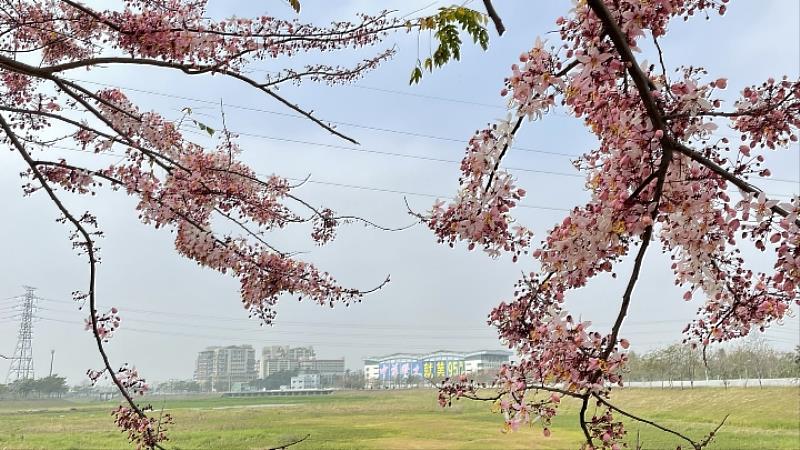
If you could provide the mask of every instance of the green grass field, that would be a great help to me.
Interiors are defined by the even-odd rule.
[[[538,425],[508,434],[501,433],[502,417],[490,412],[490,404],[462,400],[449,409],[438,408],[433,390],[338,393],[323,397],[243,398],[150,399],[156,408],[165,408],[177,421],[171,428],[169,449],[251,449],[268,448],[310,434],[309,438],[291,449],[577,449],[582,435],[577,425],[577,403],[565,401],[553,425],[551,438],[544,438]],[[726,389],[707,388],[690,390],[629,389],[617,391],[614,398],[618,406],[666,425],[699,439],[715,426],[726,413],[731,415],[710,449],[800,449],[800,392],[796,388]],[[83,403],[63,401],[0,401],[0,449],[93,449],[132,448],[114,426],[110,413],[113,403]],[[629,438],[634,442],[638,431],[645,449],[675,449],[681,442],[645,425],[628,422]]]

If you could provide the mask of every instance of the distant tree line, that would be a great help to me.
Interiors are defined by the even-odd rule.
[[[774,378],[800,378],[800,345],[792,352],[776,350],[761,340],[757,339],[746,342],[739,346],[731,348],[720,348],[706,351],[705,358],[700,348],[693,349],[688,345],[677,343],[664,348],[641,354],[629,352],[628,372],[624,378],[629,381],[664,381],[668,383],[675,381],[720,380],[747,379],[760,380]]]
[[[20,379],[6,385],[0,383],[0,398],[60,398],[69,391],[65,377],[61,377],[57,375],[50,376],[37,379]]]

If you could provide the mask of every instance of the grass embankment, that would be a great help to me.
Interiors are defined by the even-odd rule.
[[[309,434],[309,439],[291,449],[577,449],[582,436],[577,424],[578,403],[565,400],[552,427],[552,437],[544,438],[538,425],[508,434],[501,433],[502,417],[489,412],[489,404],[461,400],[445,411],[438,407],[434,391],[339,392],[325,397],[149,399],[157,409],[163,407],[174,416],[176,423],[171,427],[169,449],[255,449],[275,446]],[[689,390],[631,389],[616,391],[614,398],[618,406],[699,439],[716,426],[726,413],[731,415],[710,449],[800,449],[800,392],[796,388],[726,389],[707,388]],[[81,403],[64,401],[0,402],[0,448],[93,449],[131,448],[111,421],[110,410],[115,403]],[[628,422],[629,438],[634,441],[638,432],[645,449],[673,449],[682,442],[646,425]]]

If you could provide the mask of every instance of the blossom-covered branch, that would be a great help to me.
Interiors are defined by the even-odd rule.
[[[112,307],[103,313],[98,310],[95,287],[98,250],[95,241],[101,235],[94,215],[70,213],[56,192],[94,195],[104,184],[135,197],[141,222],[174,231],[176,250],[201,265],[238,278],[243,307],[266,324],[275,318],[275,305],[281,297],[307,298],[321,305],[356,302],[388,283],[388,277],[365,290],[341,286],[329,273],[270,243],[271,234],[299,224],[309,224],[311,242],[320,245],[330,242],[341,224],[357,222],[385,230],[396,230],[353,215],[342,215],[298,197],[288,180],[278,175],[258,178],[254,169],[241,162],[235,135],[223,128],[216,146],[204,147],[185,137],[184,120],[170,121],[160,113],[137,107],[120,88],[94,90],[69,77],[75,72],[123,65],[130,71],[149,67],[193,76],[216,75],[239,81],[301,115],[339,138],[357,142],[276,91],[283,84],[310,80],[335,85],[356,80],[396,54],[395,47],[376,51],[351,68],[313,63],[300,71],[287,66],[279,74],[258,79],[250,74],[253,63],[307,54],[349,51],[380,46],[389,32],[411,32],[444,27],[451,32],[434,36],[450,53],[440,55],[439,64],[458,58],[461,31],[453,28],[455,22],[466,26],[463,31],[474,38],[486,35],[484,14],[459,6],[443,7],[433,16],[404,19],[386,11],[320,26],[268,16],[213,19],[207,13],[207,0],[124,0],[99,8],[71,0],[22,0],[0,8],[0,142],[19,154],[27,165],[25,195],[44,191],[56,206],[64,222],[72,225],[73,246],[89,260],[90,280],[87,292],[75,292],[76,299],[90,303],[85,327],[93,333],[104,366],[87,372],[93,382],[108,376],[127,402],[114,411],[117,423],[138,448],[160,447],[171,417],[148,417],[149,406],[137,404],[133,397],[148,390],[137,369],[126,365],[114,370],[103,345],[122,328],[122,312]],[[75,164],[53,155],[55,143],[71,143],[79,150],[101,155],[124,151],[124,156],[112,165]],[[234,232],[220,231],[227,223]]]
[[[588,0],[577,3],[569,15],[556,19],[562,44],[548,46],[540,40],[519,58],[501,94],[509,99],[509,116],[471,139],[462,167],[458,197],[448,205],[438,201],[428,215],[421,215],[442,243],[466,242],[470,249],[480,245],[494,257],[508,251],[515,260],[529,252],[541,268],[517,283],[513,300],[501,302],[488,316],[503,341],[518,352],[521,361],[501,369],[491,398],[505,399],[498,404],[509,429],[541,419],[545,425],[556,412],[555,403],[537,395],[542,385],[563,390],[581,400],[580,421],[586,448],[620,448],[626,431],[615,415],[628,416],[674,434],[698,449],[708,445],[716,430],[703,439],[694,439],[624,411],[610,403],[611,387],[622,386],[628,340],[622,338],[624,322],[635,295],[646,252],[657,239],[673,260],[676,285],[686,288],[684,300],[691,301],[697,292],[707,299],[696,320],[685,328],[687,341],[697,346],[745,336],[782,319],[792,305],[800,303],[800,195],[782,203],[772,199],[749,180],[752,176],[769,177],[765,153],[795,144],[800,123],[800,81],[772,78],[759,85],[744,87],[735,112],[724,111],[717,93],[729,87],[726,77],[707,79],[705,68],[680,67],[678,80],[669,80],[658,39],[666,34],[670,19],[715,11],[723,16],[728,0],[669,0],[658,2]],[[529,250],[532,233],[513,219],[513,209],[525,191],[500,166],[500,160],[510,151],[523,119],[538,120],[559,105],[586,124],[600,144],[574,162],[585,174],[591,198],[587,204],[574,208],[567,217],[548,232],[540,245]],[[563,304],[570,291],[587,286],[597,275],[608,271],[616,278],[616,264],[635,250],[633,267],[623,288],[615,322],[607,332],[596,331],[590,321],[576,321]],[[748,267],[737,244],[749,240],[759,251],[775,250],[773,269],[758,272]],[[658,73],[636,60],[640,40],[648,35],[655,41],[662,70]],[[718,120],[727,120],[741,135],[740,145],[724,137],[711,144]],[[441,387],[446,396],[480,398],[474,385],[447,383]],[[588,418],[588,403],[597,402],[605,412]],[[524,239],[508,232],[511,227],[522,231]]]

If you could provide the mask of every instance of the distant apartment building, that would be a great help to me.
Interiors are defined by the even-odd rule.
[[[299,361],[316,359],[316,354],[313,347],[309,346],[310,347],[287,347],[288,349],[287,354],[290,359]]]
[[[320,389],[320,375],[318,374],[304,373],[290,378],[290,387],[292,390],[313,389]]]
[[[307,362],[311,361],[317,361],[315,352],[313,347],[267,346],[262,349],[259,375],[262,379],[281,371],[306,370],[317,370],[310,367],[314,365]],[[341,372],[344,371],[343,364]]]
[[[202,390],[220,392],[240,391],[248,383],[256,379],[257,375],[255,356],[255,350],[249,345],[239,346],[209,347],[198,354],[194,376],[194,380],[200,384]]]
[[[339,359],[317,359],[302,361],[299,362],[298,368],[303,371],[314,372],[324,376],[334,376],[343,374],[345,371],[345,361],[343,357]]]
[[[319,374],[327,379],[338,376],[343,375],[345,370],[344,363],[344,358],[336,359],[317,359],[317,355],[313,347],[292,347],[281,345],[271,345],[273,346],[264,347],[261,352],[261,361],[259,367],[259,378],[266,378],[278,372],[298,370],[305,372],[311,372]]]
[[[211,391],[211,383],[212,375],[214,371],[215,349],[214,347],[210,347],[198,353],[193,379],[201,386],[201,390],[206,391]]]

